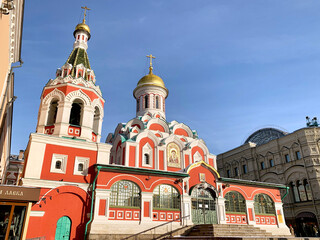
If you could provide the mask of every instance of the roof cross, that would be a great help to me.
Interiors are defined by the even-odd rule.
[[[152,54],[145,56],[149,58],[150,58],[150,67],[152,67],[152,59],[156,59],[155,58]]]
[[[92,10],[86,6],[80,8],[84,9],[84,14],[83,23],[85,23],[85,18],[87,14],[86,13],[87,10]]]

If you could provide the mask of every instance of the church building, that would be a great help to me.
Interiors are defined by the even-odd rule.
[[[113,234],[127,236],[135,234],[167,222],[172,222],[172,228],[179,228],[183,225],[204,224],[228,224],[251,225],[275,234],[290,235],[284,220],[282,202],[288,190],[284,185],[226,178],[222,178],[217,171],[216,156],[211,153],[196,131],[181,122],[167,120],[166,111],[166,102],[169,92],[161,78],[153,73],[152,58],[149,54],[150,62],[149,73],[141,78],[133,92],[136,103],[136,116],[125,123],[119,123],[114,132],[109,134],[105,142],[101,142],[101,132],[105,101],[88,58],[87,49],[91,34],[84,17],[83,21],[75,27],[73,50],[62,67],[56,71],[55,77],[44,86],[41,96],[36,132],[31,134],[25,154],[25,166],[21,182],[22,186],[41,188],[39,201],[34,204],[28,214],[29,218],[27,233],[27,239],[44,237],[48,239],[101,239],[105,236]],[[167,231],[167,226],[159,229],[159,233]],[[279,191],[284,191],[283,197]]]

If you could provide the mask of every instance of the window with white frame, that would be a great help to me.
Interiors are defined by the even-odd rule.
[[[53,154],[52,159],[51,165],[50,172],[59,173],[64,173],[66,172],[67,160],[68,156],[66,155],[57,154]]]
[[[89,158],[81,157],[77,157],[75,158],[74,171],[74,175],[82,175],[86,176],[88,174]]]
[[[142,155],[143,157],[142,162],[142,166],[152,167],[152,149],[150,145],[148,144],[150,143],[147,143],[143,146],[142,151]]]
[[[193,156],[194,162],[198,162],[203,160],[202,155],[197,151]]]

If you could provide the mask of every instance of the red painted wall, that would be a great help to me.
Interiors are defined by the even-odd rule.
[[[281,202],[281,198],[279,189],[265,188],[257,186],[250,186],[231,184],[229,182],[230,187],[224,188],[223,192],[223,196],[225,196],[226,193],[230,191],[236,191],[242,194],[243,197],[247,200],[253,200],[255,195],[261,193],[267,194],[267,195],[271,197],[274,202]]]
[[[33,205],[32,211],[45,211],[44,217],[30,217],[28,227],[27,236],[26,238],[46,237],[47,240],[53,240],[55,235],[57,221],[64,216],[68,216],[71,220],[71,226],[70,239],[83,239],[84,235],[85,228],[85,224],[89,219],[86,214],[90,212],[90,204],[91,202],[89,197],[85,191],[77,187],[71,186],[65,186],[57,188],[60,190],[52,189],[41,189],[40,197],[44,196],[45,198],[38,204]]]
[[[188,134],[186,130],[179,128],[175,130],[174,133],[176,135],[182,135],[188,137]]]
[[[98,215],[102,216],[105,215],[106,207],[106,199],[100,199],[99,207],[99,211]]]
[[[135,165],[135,156],[136,152],[134,151],[136,151],[136,147],[132,146],[130,146],[129,149],[130,153],[129,151],[129,165],[130,167],[134,167]]]
[[[196,146],[192,148],[191,151],[192,161],[193,159],[192,163],[193,161],[194,163],[193,155],[198,151],[202,157],[202,160],[204,160],[204,153],[202,149],[200,147]]]
[[[152,130],[163,132],[165,132],[165,131],[164,127],[159,124],[154,123],[150,125],[149,129]]]
[[[164,151],[161,151],[160,149],[159,154],[159,168],[160,170],[164,170]]]
[[[203,173],[205,174],[205,178],[206,182],[210,184],[216,188],[216,181],[215,177],[210,170],[205,167],[201,165],[199,166],[194,168],[189,172],[190,178],[189,182],[190,188],[195,185],[200,183],[199,173]]]
[[[79,88],[78,87],[70,86],[60,86],[62,87],[57,87],[57,89],[61,91],[67,96],[70,92],[79,90]],[[81,89],[90,99],[92,101],[97,98],[101,99],[100,98],[98,95],[91,91],[81,88]],[[43,98],[46,98],[44,97],[56,88],[49,88],[51,89],[45,89],[43,93]],[[101,105],[104,106],[103,100],[102,102],[101,100],[99,101],[103,104]]]
[[[55,180],[59,181],[59,180],[63,179],[63,181],[74,182],[86,183],[90,182],[91,175],[94,173],[94,169],[91,167],[89,167],[88,176],[78,175],[73,175],[74,169],[74,165],[76,156],[89,158],[89,166],[96,164],[97,152],[95,151],[71,147],[65,147],[57,145],[47,144],[45,151],[43,165],[41,175],[41,179],[50,180]],[[53,154],[60,154],[68,156],[66,170],[66,174],[60,173],[54,173],[50,172],[51,165],[52,159]],[[76,145],[76,140],[75,143]]]
[[[150,203],[148,201],[144,201],[144,217],[150,217],[149,209],[150,207]]]

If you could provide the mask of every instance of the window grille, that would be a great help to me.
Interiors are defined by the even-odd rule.
[[[180,196],[177,190],[173,187],[169,185],[159,185],[154,189],[153,194],[153,206],[154,208],[167,209],[180,209]]]
[[[134,183],[130,181],[124,180],[116,182],[112,185],[111,189],[110,206],[115,207],[140,207],[140,190],[138,186]]]
[[[228,192],[225,196],[225,206],[226,212],[233,212],[242,213],[246,213],[246,208],[245,199],[240,193],[235,191],[230,191],[232,192]]]
[[[254,205],[255,213],[258,214],[270,214],[275,215],[275,208],[273,200],[267,195],[265,194],[257,194],[254,198]]]

